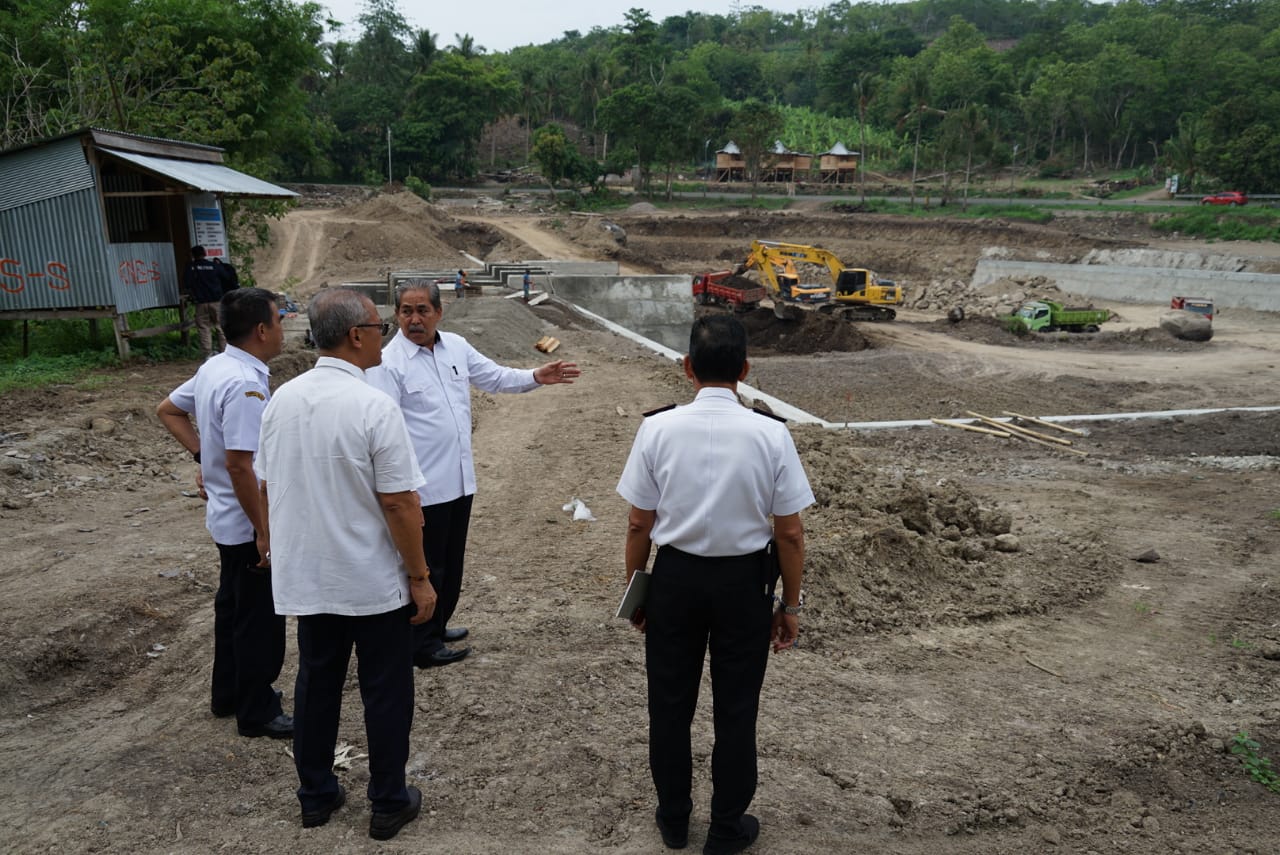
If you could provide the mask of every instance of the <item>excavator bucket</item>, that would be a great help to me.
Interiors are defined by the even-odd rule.
[[[775,301],[773,305],[773,313],[778,319],[786,321],[798,321],[802,319],[804,310],[797,306]]]

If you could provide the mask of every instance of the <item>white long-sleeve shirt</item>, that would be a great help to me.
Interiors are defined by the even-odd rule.
[[[471,439],[471,385],[489,393],[522,393],[538,387],[533,370],[503,367],[479,352],[460,335],[439,331],[433,348],[418,346],[400,332],[384,347],[382,364],[366,372],[369,383],[387,393],[400,405],[426,484],[419,492],[423,506],[444,503],[476,492],[476,481]]]

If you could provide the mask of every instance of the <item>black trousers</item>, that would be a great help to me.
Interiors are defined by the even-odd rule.
[[[363,704],[370,773],[367,793],[375,813],[395,812],[409,804],[405,776],[414,706],[413,666],[409,644],[409,619],[415,610],[410,605],[384,614],[357,617],[326,614],[299,616],[297,626],[299,667],[295,690],[294,743],[295,766],[301,783],[297,792],[303,813],[319,810],[331,805],[338,792],[338,781],[332,770],[340,718],[343,690],[353,645],[357,656],[357,677]]]
[[[241,726],[263,725],[281,714],[282,708],[271,684],[280,676],[285,652],[285,618],[275,613],[270,572],[256,567],[260,557],[253,541],[235,545],[216,544],[220,555],[220,580],[214,603],[215,620],[214,627],[215,642],[212,681],[212,709],[221,714],[234,712]]]
[[[756,728],[759,699],[767,664],[775,571],[771,557],[762,552],[739,557],[701,558],[667,546],[658,549],[645,608],[651,771],[663,819],[674,822],[686,821],[691,811],[691,724],[697,704],[704,658],[709,647],[713,702],[714,744],[712,758],[711,830],[735,836],[736,824],[753,799],[757,781]]]
[[[424,551],[430,571],[430,579],[438,599],[432,617],[425,623],[413,626],[413,652],[429,654],[443,646],[444,631],[458,604],[462,583],[465,551],[473,499],[471,494],[451,501],[422,507],[424,519],[423,536]]]

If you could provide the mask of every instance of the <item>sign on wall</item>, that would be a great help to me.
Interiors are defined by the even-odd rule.
[[[218,199],[212,193],[187,194],[187,207],[192,245],[199,245],[205,248],[207,257],[226,259],[227,253],[226,235],[222,213]]]

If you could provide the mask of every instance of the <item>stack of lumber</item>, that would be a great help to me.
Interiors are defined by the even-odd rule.
[[[936,424],[1005,439],[1013,438],[1054,448],[1081,456],[1088,456],[1088,452],[1074,448],[1071,440],[1037,431],[1012,422],[1016,421],[1032,424],[1075,436],[1085,436],[1083,431],[1058,425],[1038,418],[1007,411],[1002,414],[1008,418],[1003,420],[987,416],[971,411],[965,412],[977,425],[965,421],[934,418],[930,420]]]

